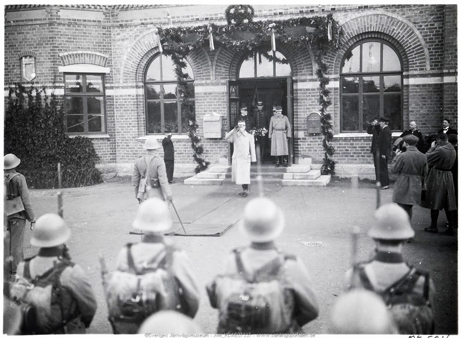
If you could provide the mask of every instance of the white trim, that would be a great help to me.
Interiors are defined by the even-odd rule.
[[[350,137],[357,138],[362,138],[366,137],[371,138],[372,136],[371,134],[365,133],[340,133],[334,135],[334,138],[352,138]],[[401,132],[393,132],[392,135],[392,137],[398,137],[403,133]]]
[[[307,82],[294,82],[294,89],[318,89],[319,87],[319,82],[317,81],[309,81]],[[339,88],[339,81],[332,81],[330,80],[329,84],[325,87],[328,88]]]
[[[227,89],[227,86],[223,85],[203,86],[197,85],[197,83],[194,87],[195,93],[226,93]]]
[[[107,89],[106,87],[106,95],[113,96],[115,96],[115,92],[119,97],[121,95],[134,96],[142,94],[142,90],[140,91],[136,88],[128,88],[122,89],[124,88],[111,89]]]
[[[107,74],[110,73],[110,69],[111,68],[94,65],[86,64],[74,64],[76,65],[61,66],[58,68],[59,72],[64,73],[103,73]]]
[[[137,140],[146,140],[148,136],[153,136],[158,140],[162,140],[165,138],[164,134],[157,134],[153,135],[148,135],[142,136],[137,138]],[[189,139],[189,136],[187,135],[176,135],[172,133],[172,139]]]
[[[80,136],[80,137],[84,137],[92,139],[105,139],[110,138],[110,135],[106,134],[69,134],[67,135],[71,138],[74,138]]]

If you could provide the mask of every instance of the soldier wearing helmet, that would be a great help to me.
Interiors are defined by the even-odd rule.
[[[158,151],[160,144],[154,136],[148,136],[143,146],[146,151],[146,154],[137,159],[134,165],[134,169],[132,177],[132,183],[135,188],[135,195],[140,203],[149,197],[157,197],[164,200],[173,201],[172,193],[168,181],[164,159],[159,156]]]
[[[208,296],[212,307],[219,308],[221,318],[221,310],[220,306],[223,302],[219,284],[220,276],[234,276],[242,275],[241,268],[256,280],[257,272],[275,260],[280,260],[282,265],[275,278],[283,280],[284,305],[290,310],[277,312],[284,314],[271,319],[269,325],[273,327],[279,327],[283,317],[288,317],[289,326],[283,331],[271,331],[266,328],[261,328],[262,331],[250,332],[245,333],[257,333],[261,332],[268,333],[303,333],[302,327],[318,317],[319,309],[311,278],[305,265],[297,256],[284,254],[277,248],[275,241],[283,231],[285,224],[285,220],[282,210],[268,198],[259,197],[250,201],[245,208],[242,222],[240,224],[240,232],[252,243],[248,246],[236,249],[225,261],[223,273],[217,276],[207,287]],[[218,333],[225,332],[226,323],[219,321],[218,328]],[[240,267],[236,260],[237,254],[241,263]]]
[[[381,206],[375,213],[375,221],[372,225],[368,233],[369,237],[373,239],[376,245],[374,258],[368,262],[360,263],[346,272],[346,289],[360,288],[364,288],[372,290],[379,294],[383,293],[391,286],[395,283],[405,278],[414,268],[407,263],[402,254],[403,247],[408,240],[414,237],[415,233],[411,226],[409,217],[405,210],[395,203],[389,203]],[[416,280],[411,294],[423,295],[427,295],[427,300],[430,305],[434,304],[435,289],[432,280],[427,273],[414,275]],[[402,330],[415,330],[413,323],[402,323],[401,320],[393,316],[399,328],[399,333],[424,334],[432,333],[427,327],[431,327],[431,323],[427,323],[427,326],[419,332],[410,332]]]
[[[158,198],[153,197],[148,199],[140,204],[136,217],[133,223],[133,228],[143,231],[142,242],[131,245],[129,249],[126,246],[121,249],[118,256],[116,265],[118,270],[128,272],[130,271],[130,266],[128,260],[127,250],[131,251],[132,263],[137,271],[142,271],[143,267],[146,262],[151,262],[153,258],[158,258],[154,261],[161,261],[163,257],[172,252],[172,259],[171,272],[174,276],[178,286],[181,291],[180,296],[181,297],[180,304],[186,304],[181,309],[177,308],[168,310],[177,310],[192,318],[197,314],[200,297],[200,292],[195,278],[190,267],[190,260],[186,253],[173,245],[171,240],[165,238],[164,233],[172,228],[172,222],[167,203]],[[173,287],[171,284],[166,287]]]
[[[20,159],[13,154],[8,154],[4,156],[4,179],[6,200],[4,204],[5,208],[5,213],[7,217],[7,229],[10,233],[9,238],[9,254],[12,258],[10,269],[10,274],[15,276],[18,263],[24,259],[23,249],[26,220],[31,223],[31,230],[35,221],[35,215],[30,201],[29,192],[25,177],[14,169],[21,163]]]
[[[355,289],[341,295],[334,304],[329,317],[328,330],[328,334],[382,334],[397,334],[398,332],[394,321],[382,299],[373,292],[361,289]]]
[[[64,310],[66,323],[67,333],[85,333],[85,329],[89,327],[95,314],[97,307],[96,298],[87,276],[82,267],[72,262],[67,249],[66,243],[71,236],[71,231],[67,224],[59,215],[49,213],[40,217],[37,221],[30,242],[31,245],[39,248],[38,254],[34,257],[27,259],[19,264],[17,274],[19,278],[23,278],[32,281],[37,277],[42,275],[55,268],[55,264],[64,263],[66,266],[59,277],[59,282],[63,293],[60,298],[62,302],[61,307]],[[65,333],[64,329],[61,325],[58,330],[51,333],[61,334]]]

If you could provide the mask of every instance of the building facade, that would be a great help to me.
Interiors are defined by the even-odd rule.
[[[156,135],[161,140],[166,132],[173,132],[176,168],[192,175],[196,165],[187,131],[187,122],[181,114],[181,98],[178,92],[171,58],[162,55],[158,45],[157,27],[202,25],[207,23],[226,24],[224,13],[228,5],[61,5],[13,5],[5,7],[4,83],[6,98],[8,86],[18,82],[44,86],[64,100],[67,114],[67,129],[69,134],[90,137],[101,159],[101,167],[115,171],[120,175],[131,172],[132,163],[142,152],[141,142],[148,134]],[[332,14],[344,32],[338,49],[326,55],[331,105],[327,110],[332,116],[336,169],[338,175],[347,176],[366,171],[374,173],[370,151],[371,136],[366,133],[366,125],[375,116],[388,116],[393,135],[397,137],[415,119],[422,134],[439,131],[443,119],[450,119],[452,126],[457,126],[457,5],[451,5],[276,5],[254,5],[254,20],[276,20]],[[188,83],[191,87],[199,135],[204,149],[203,158],[212,164],[228,162],[229,146],[223,135],[233,126],[231,103],[236,100],[251,106],[256,98],[263,101],[267,109],[279,103],[293,126],[293,137],[290,146],[291,162],[296,164],[310,158],[313,164],[321,165],[324,155],[323,134],[312,131],[311,119],[319,110],[319,83],[312,51],[307,48],[296,48],[277,44],[277,54],[285,63],[276,63],[257,55],[218,46],[212,50],[205,44],[190,53],[187,59]],[[222,137],[205,138],[203,132],[203,120],[211,114],[222,116]]]

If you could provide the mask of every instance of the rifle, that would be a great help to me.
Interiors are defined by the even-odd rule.
[[[57,194],[58,202],[58,215],[62,217],[63,219],[63,207],[62,192],[60,191],[62,187],[61,165],[59,162],[58,164],[58,188],[59,190]]]
[[[110,323],[114,334],[118,333],[116,329],[111,316],[110,317],[110,313],[109,302],[107,296],[107,289],[106,276],[108,272],[104,257],[100,252],[99,255],[99,260],[101,268],[101,276],[103,289],[104,293],[104,297],[106,300],[106,302],[108,310],[108,319]]]
[[[64,335],[68,333],[67,324],[67,320],[66,320],[64,311],[63,306],[63,295],[62,286],[60,280],[60,274],[56,272],[58,271],[58,266],[57,261],[53,261],[53,265],[55,276],[55,282],[58,288],[59,298],[60,298],[59,303],[59,309],[60,307],[62,326],[64,331]]]
[[[358,237],[360,232],[360,228],[358,226],[354,226],[352,230],[351,243],[352,254],[351,257],[352,272],[351,283],[349,287],[350,289],[353,287],[355,278],[358,278],[357,271],[357,267],[358,261],[357,257],[358,247]]]
[[[376,183],[377,199],[377,203],[376,208],[377,210],[380,206],[381,201],[380,194],[381,187],[380,178],[380,164],[381,158],[379,149],[377,149],[377,151],[376,155],[379,161],[378,160],[376,171],[377,178]]]

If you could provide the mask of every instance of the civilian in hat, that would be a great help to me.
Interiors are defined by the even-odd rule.
[[[256,155],[254,139],[253,135],[247,132],[245,128],[245,123],[242,119],[235,128],[226,134],[225,138],[229,143],[233,143],[232,166],[232,181],[238,185],[242,185],[243,190],[239,195],[243,197],[248,197],[249,187],[251,181],[250,176],[251,162],[256,162]]]
[[[269,121],[265,112],[263,102],[258,100],[257,106],[254,112],[254,116],[253,117],[256,131],[259,131],[255,135],[255,139],[257,154],[257,158],[258,162],[263,163],[266,151],[267,139],[267,134],[269,126]]]
[[[37,318],[31,329],[34,334],[83,334],[90,325],[97,310],[97,301],[88,277],[84,269],[79,265],[71,261],[66,243],[71,237],[71,230],[64,220],[57,214],[48,213],[38,219],[29,243],[40,250],[37,255],[22,262],[18,266],[18,280],[25,279],[32,284],[45,274],[54,271],[61,287],[58,298],[61,303],[56,308],[56,304],[43,304],[43,294],[35,294],[35,297],[29,293],[26,300],[37,306]],[[11,291],[12,299],[16,297],[15,293],[17,289],[13,287]],[[32,334],[29,332],[22,332],[22,334]],[[61,309],[65,309],[63,314]]]
[[[424,179],[427,174],[427,163],[426,156],[417,149],[416,146],[419,141],[418,137],[410,134],[403,137],[403,146],[407,151],[396,150],[396,156],[393,161],[393,173],[398,176],[394,186],[393,198],[392,201],[402,207],[408,214],[411,222],[413,205],[420,205],[421,201],[421,194],[424,183]]]
[[[33,209],[31,204],[28,187],[24,176],[14,169],[21,163],[20,159],[13,154],[8,154],[4,156],[4,177],[5,191],[4,212],[7,218],[7,231],[9,231],[9,254],[12,258],[10,269],[10,274],[15,276],[17,269],[18,263],[24,259],[23,250],[26,220],[30,222],[31,231],[36,220]]]
[[[172,133],[168,131],[165,135],[164,139],[162,140],[162,144],[164,152],[164,159],[168,181],[170,184],[173,183],[174,167],[174,146],[172,140]]]
[[[457,208],[457,204],[452,173],[451,171],[456,160],[456,152],[452,144],[448,143],[448,137],[446,133],[438,133],[436,141],[432,143],[431,148],[427,151],[426,155],[429,168],[429,172],[426,181],[427,192],[424,200],[420,205],[425,208],[431,209],[431,223],[430,227],[425,228],[425,232],[437,233],[438,229],[437,220],[438,220],[439,210],[445,209],[450,227],[444,233],[450,235],[455,235],[454,229],[456,221],[454,218]]]
[[[443,119],[442,125],[442,129],[439,130],[438,133],[444,133],[448,135],[452,134],[457,135],[457,130],[450,127],[450,120],[448,119]]]
[[[369,334],[398,334],[397,328],[392,317],[388,311],[387,307],[382,299],[376,293],[362,289],[356,289],[345,293],[340,296],[335,303],[330,314],[328,326],[328,334]]]
[[[434,332],[434,315],[433,310],[435,295],[434,285],[428,273],[415,268],[407,263],[402,253],[404,244],[416,234],[411,226],[408,215],[401,207],[394,203],[381,205],[375,213],[375,221],[368,232],[368,236],[375,241],[376,249],[376,255],[372,260],[358,264],[346,272],[346,289],[367,289],[380,295],[391,286],[399,280],[403,281],[407,278],[411,282],[405,290],[414,297],[418,297],[425,306],[421,306],[409,316],[405,311],[393,311],[389,303],[389,308],[400,334],[429,334]],[[399,295],[404,300],[405,294]]]
[[[171,228],[173,224],[167,204],[161,199],[153,197],[141,203],[132,227],[143,232],[141,242],[124,246],[119,252],[116,264],[117,271],[126,273],[114,275],[114,281],[120,281],[113,284],[109,279],[106,290],[110,313],[114,314],[115,312],[111,304],[117,304],[117,300],[126,289],[129,282],[127,276],[136,271],[145,288],[149,288],[149,280],[154,289],[156,284],[162,283],[165,290],[163,296],[154,307],[150,306],[143,307],[143,317],[133,321],[123,320],[123,318],[114,318],[119,333],[137,333],[148,316],[160,310],[168,310],[177,311],[193,319],[198,311],[200,299],[200,291],[195,277],[190,267],[191,261],[184,251],[176,247],[172,241],[163,235]],[[142,279],[143,275],[147,274],[158,268],[168,271],[169,275],[160,281],[153,277]],[[153,300],[148,296],[156,297],[152,289],[146,289],[142,296],[146,297],[145,304]],[[134,287],[136,292],[136,281]]]
[[[288,156],[289,152],[288,145],[288,138],[291,138],[291,125],[286,115],[282,115],[282,106],[275,106],[275,113],[273,117],[271,117],[269,128],[269,132],[268,136],[271,141],[271,156],[276,156],[276,167],[279,167],[280,163],[284,163],[284,166],[288,166]]]
[[[283,231],[285,224],[283,212],[277,205],[268,198],[259,197],[250,201],[245,207],[242,221],[239,226],[241,233],[252,243],[248,246],[234,249],[225,261],[223,273],[219,275],[207,287],[210,304],[219,310],[219,316],[218,333],[245,333],[250,334],[303,333],[302,327],[318,317],[319,309],[311,278],[305,265],[297,256],[284,254],[277,248],[275,241]],[[232,291],[249,276],[257,281],[258,273],[267,268],[272,265],[271,274],[266,273],[261,279],[268,282],[279,280],[283,290],[276,299],[267,295],[274,303],[269,306],[270,314],[265,325],[258,326],[257,323],[249,323],[242,325],[238,321],[239,314],[229,319],[228,313],[232,311],[227,305],[232,297]]]
[[[367,126],[367,133],[372,135],[372,141],[370,151],[373,155],[373,162],[374,164],[376,181],[379,181],[378,168],[379,168],[380,158],[378,150],[378,140],[380,131],[381,131],[379,123],[379,117],[375,117],[371,123]]]
[[[411,121],[409,125],[409,129],[404,131],[400,136],[399,138],[402,138],[402,143],[403,141],[403,137],[407,135],[413,135],[417,137],[418,137],[418,144],[417,142],[416,147],[420,152],[424,152],[424,139],[422,133],[417,129],[417,125],[415,121]],[[400,146],[398,150],[405,151],[405,148]]]
[[[237,117],[237,125],[238,123],[238,122],[243,121],[245,122],[245,129],[248,133],[252,133],[252,131],[254,128],[254,122],[253,117],[248,114],[248,110],[246,104],[242,103],[240,108],[240,112],[238,116]]]
[[[160,146],[157,140],[154,136],[148,136],[143,146],[146,151],[145,155],[138,158],[135,163],[132,178],[132,183],[135,188],[135,195],[139,202],[140,203],[150,197],[157,197],[165,200],[172,201],[173,199],[172,192],[168,182],[165,163],[163,159],[159,155],[158,149],[159,151]]]
[[[379,154],[379,180],[381,185],[381,189],[389,189],[389,182],[388,163],[392,157],[392,132],[389,126],[388,127],[389,120],[385,118],[381,117],[379,120],[380,130],[381,128],[378,139],[378,144],[377,146]]]

